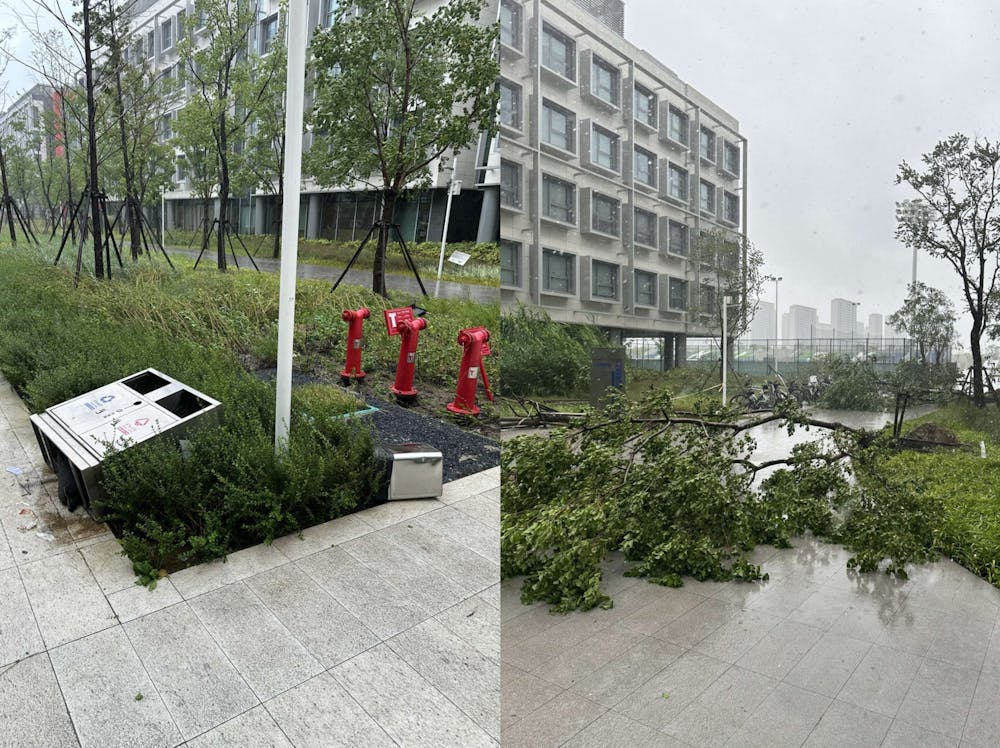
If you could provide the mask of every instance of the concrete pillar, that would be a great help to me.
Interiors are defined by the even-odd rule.
[[[165,211],[164,220],[165,229],[169,231],[176,229],[176,205],[175,201],[165,199],[164,204]]]
[[[674,368],[674,358],[675,336],[670,334],[665,334],[662,339],[661,371],[666,371]]]
[[[499,185],[483,188],[483,198],[477,235],[477,242],[494,242],[499,240]]]
[[[321,215],[321,195],[317,193],[309,194],[307,213],[306,239],[316,239],[320,237]]]
[[[686,335],[680,334],[676,336],[677,343],[676,350],[675,366],[680,367],[686,366],[686,362],[687,358],[686,353]]]
[[[267,233],[268,228],[265,224],[266,208],[266,200],[265,196],[259,195],[254,197],[254,234],[258,235]]]

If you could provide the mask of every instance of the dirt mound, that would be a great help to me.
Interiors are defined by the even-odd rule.
[[[924,441],[932,443],[959,446],[960,441],[955,433],[949,429],[933,423],[924,423],[909,431],[903,438],[918,441]]]

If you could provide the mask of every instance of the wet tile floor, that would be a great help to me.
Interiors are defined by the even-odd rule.
[[[767,583],[700,583],[690,579],[678,590],[623,576],[624,562],[618,555],[606,564],[605,584],[615,603],[612,609],[552,616],[545,605],[523,606],[519,600],[519,580],[505,580],[501,591],[502,743],[505,747],[598,746],[997,746],[1000,733],[1000,591],[948,559],[913,568],[907,582],[876,574],[857,574],[845,568],[849,553],[839,547],[801,538],[789,549],[758,548],[755,559],[771,577]]]

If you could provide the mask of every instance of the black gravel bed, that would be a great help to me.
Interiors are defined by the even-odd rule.
[[[380,410],[366,418],[370,417],[382,443],[417,442],[427,443],[443,453],[443,482],[449,482],[499,465],[500,453],[499,443],[475,433],[464,430],[455,425],[409,410],[396,404],[368,397],[366,402]]]

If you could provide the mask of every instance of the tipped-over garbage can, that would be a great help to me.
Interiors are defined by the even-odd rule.
[[[429,444],[412,442],[382,444],[376,450],[376,459],[381,469],[382,479],[378,493],[378,499],[391,501],[406,499],[437,498],[442,495],[443,469],[443,457],[441,452]]]
[[[154,369],[149,368],[60,404],[29,417],[46,464],[57,474],[59,481],[59,498],[71,511],[81,504],[93,514],[95,503],[103,495],[100,486],[101,465],[106,455],[162,435],[181,440],[193,424],[218,421],[220,402]]]

